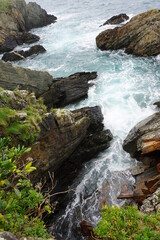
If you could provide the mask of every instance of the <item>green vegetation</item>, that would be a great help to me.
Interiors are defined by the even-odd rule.
[[[107,239],[118,240],[159,240],[160,238],[160,212],[156,213],[158,214],[153,214],[149,215],[141,213],[136,207],[120,207],[122,208],[106,206],[102,208],[102,220],[99,222],[97,227],[95,228],[94,232],[99,238],[97,239],[109,240]]]
[[[0,105],[3,105],[0,109],[0,126],[1,132],[0,137],[6,137],[10,136],[14,141],[14,145],[17,141],[17,143],[21,142],[27,144],[29,144],[33,142],[38,135],[40,131],[39,124],[43,119],[45,115],[46,111],[46,107],[43,104],[42,98],[34,101],[32,99],[33,94],[28,94],[25,100],[21,92],[16,90],[14,93],[16,97],[15,101],[10,98],[7,94],[1,93],[0,96]],[[21,106],[21,101],[23,104],[23,101],[26,101],[22,109],[19,109],[19,106]],[[15,105],[16,100],[17,102],[17,106],[13,106]],[[18,104],[18,98],[20,102],[18,106]],[[15,110],[16,108],[20,110]]]
[[[54,211],[54,207],[50,203],[50,192],[44,195],[42,194],[41,190],[42,188],[40,183],[34,188],[29,179],[29,174],[37,169],[32,166],[32,161],[28,159],[28,162],[22,166],[21,159],[22,156],[31,150],[28,148],[18,146],[16,149],[15,147],[9,148],[8,146],[10,139],[0,138],[0,231],[9,231],[13,233],[18,236],[40,237],[44,239],[51,237],[47,232],[45,225],[43,221],[43,214],[50,213]]]
[[[13,4],[13,0],[0,0],[0,11],[8,13],[9,12],[10,12],[12,4]]]

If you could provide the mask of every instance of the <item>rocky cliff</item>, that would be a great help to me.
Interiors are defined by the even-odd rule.
[[[154,9],[138,15],[132,18],[130,22],[129,22],[125,25],[121,27],[117,27],[113,29],[109,29],[104,31],[98,35],[96,39],[97,47],[101,49],[102,50],[114,50],[121,49],[125,48],[125,52],[129,54],[133,54],[139,56],[154,56],[160,54],[160,27],[159,29],[160,23],[160,12],[158,9]]]
[[[124,141],[123,146],[124,150],[128,152],[133,157],[135,157],[144,164],[138,172],[133,174],[136,180],[134,192],[128,195],[128,197],[133,197],[138,203],[142,203],[142,201],[156,190],[160,183],[160,161],[159,157],[160,151],[160,113],[158,112],[147,118],[139,123],[130,131],[128,135]]]
[[[15,90],[13,89],[18,88],[21,90],[27,90],[30,92],[34,91],[37,97],[43,97],[45,104],[50,107],[60,107],[81,99],[87,96],[90,85],[89,81],[94,79],[98,76],[96,72],[87,72],[77,73],[65,78],[54,79],[49,73],[40,71],[35,71],[19,67],[14,67],[9,63],[5,63],[2,61],[0,61],[0,87],[10,90]]]
[[[31,34],[32,33],[27,33],[27,31],[33,28],[41,27],[55,22],[56,18],[55,16],[49,15],[47,14],[45,10],[40,7],[37,3],[32,3],[26,4],[24,0],[9,0],[5,1],[1,1],[0,4],[0,53],[7,52],[12,50],[18,45],[25,43],[29,43],[34,42],[39,40],[39,37],[36,36]]]

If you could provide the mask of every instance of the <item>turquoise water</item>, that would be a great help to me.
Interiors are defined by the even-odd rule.
[[[130,158],[128,154],[123,151],[122,147],[122,143],[129,131],[136,123],[155,112],[155,109],[152,104],[160,98],[160,56],[147,58],[139,58],[132,56],[126,55],[123,50],[109,52],[102,52],[96,48],[95,39],[99,32],[107,28],[106,26],[101,28],[98,27],[112,16],[121,13],[126,13],[131,17],[141,12],[154,8],[160,7],[160,0],[139,0],[135,1],[129,0],[125,1],[115,0],[102,0],[96,1],[92,0],[63,0],[59,1],[51,0],[37,0],[36,2],[45,8],[49,13],[52,13],[58,17],[57,23],[43,28],[31,30],[33,33],[38,34],[41,38],[40,43],[47,49],[46,53],[20,62],[15,64],[33,69],[46,70],[50,72],[54,77],[67,76],[73,73],[81,71],[98,71],[98,78],[93,81],[95,85],[90,88],[88,98],[77,104],[68,106],[67,108],[74,109],[89,105],[89,106],[100,105],[104,115],[104,122],[105,128],[111,129],[114,137],[110,148],[102,153],[95,159],[85,165],[81,173],[74,182],[75,193],[64,214],[62,213],[57,222],[57,239],[83,239],[79,232],[79,224],[82,219],[91,220],[95,225],[99,218],[99,210],[104,199],[110,204],[121,205],[124,201],[117,201],[116,197],[120,192],[122,184],[127,181],[133,184],[133,180],[127,169],[131,166],[136,164],[135,160]],[[22,48],[29,48],[25,44]],[[108,26],[109,29],[116,26]]]

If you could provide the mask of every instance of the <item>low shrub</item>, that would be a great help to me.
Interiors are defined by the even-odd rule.
[[[156,213],[158,214],[153,214],[149,215],[141,213],[137,208],[138,207],[122,207],[120,208],[116,207],[104,206],[102,209],[102,219],[98,224],[98,226],[94,229],[94,233],[101,239],[106,240],[110,239],[111,240],[145,240],[159,240],[160,238],[160,212]]]
[[[23,166],[19,166],[19,162],[23,154],[24,154],[30,151],[30,148],[20,147],[21,146],[9,148],[8,145],[10,139],[0,138],[0,231],[8,231],[14,233],[18,236],[40,237],[44,239],[51,237],[48,233],[45,225],[43,219],[43,214],[49,214],[54,211],[54,207],[50,203],[50,198],[49,194],[43,195],[41,189],[40,183],[34,188],[29,178],[30,173],[36,170],[36,168],[32,166],[32,162],[31,159],[25,164]]]

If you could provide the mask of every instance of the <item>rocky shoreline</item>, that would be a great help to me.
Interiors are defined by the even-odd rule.
[[[96,156],[102,151],[110,147],[110,143],[113,138],[111,131],[104,128],[102,112],[100,106],[86,107],[72,111],[62,108],[67,105],[82,100],[88,96],[89,87],[93,86],[92,80],[97,79],[97,72],[79,72],[63,78],[53,78],[48,72],[36,71],[19,67],[15,67],[10,63],[6,63],[0,60],[0,108],[9,108],[20,112],[16,115],[10,117],[6,125],[19,121],[24,125],[27,120],[27,109],[29,102],[35,106],[38,102],[37,98],[42,98],[46,107],[38,109],[41,120],[38,121],[38,125],[32,120],[33,126],[39,130],[38,134],[34,142],[27,144],[31,147],[31,151],[25,155],[25,158],[30,158],[34,160],[34,165],[38,170],[31,175],[32,182],[36,183],[43,178],[49,179],[48,172],[54,172],[55,180],[57,184],[53,192],[65,192],[69,190],[71,185],[85,162],[89,161]],[[130,131],[123,144],[123,149],[139,161],[143,163],[134,171],[131,169],[135,178],[135,184],[133,192],[122,192],[118,198],[121,199],[133,199],[137,204],[142,205],[140,210],[147,213],[159,211],[160,207],[159,199],[160,173],[160,161],[159,157],[160,145],[160,113],[158,112],[139,123]],[[159,36],[160,10],[152,10],[136,16],[129,22],[121,27],[113,29],[106,30],[98,35],[96,39],[97,46],[102,50],[114,50],[125,48],[126,53],[133,54],[139,56],[154,56],[160,54],[160,40]],[[55,22],[57,18],[53,15],[49,15],[37,3],[31,3],[27,4],[22,0],[14,0],[7,10],[0,10],[0,53],[9,52],[13,50],[16,46],[25,43],[32,43],[38,41],[39,37],[27,32],[33,28],[42,27]],[[5,53],[3,60],[8,61],[20,60],[38,52],[43,52],[46,50],[41,46],[38,47],[34,46],[28,51]],[[68,199],[67,195],[53,197],[52,201],[58,201],[57,212],[66,206]],[[125,20],[128,20],[128,16],[122,14],[108,20],[105,24],[118,24]],[[6,137],[5,124],[0,125],[1,137]],[[21,142],[13,131],[12,136],[16,144]],[[5,238],[8,233],[0,234],[0,236]],[[17,239],[12,234],[11,239]]]
[[[21,45],[24,43],[33,43],[39,41],[39,37],[30,33],[28,33],[28,31],[34,28],[42,27],[55,22],[57,18],[55,16],[47,14],[47,12],[43,9],[36,3],[31,2],[27,4],[26,4],[25,0],[13,0],[9,2],[7,2],[1,3],[0,10],[0,54],[5,52],[9,52],[13,50],[17,45]]]

